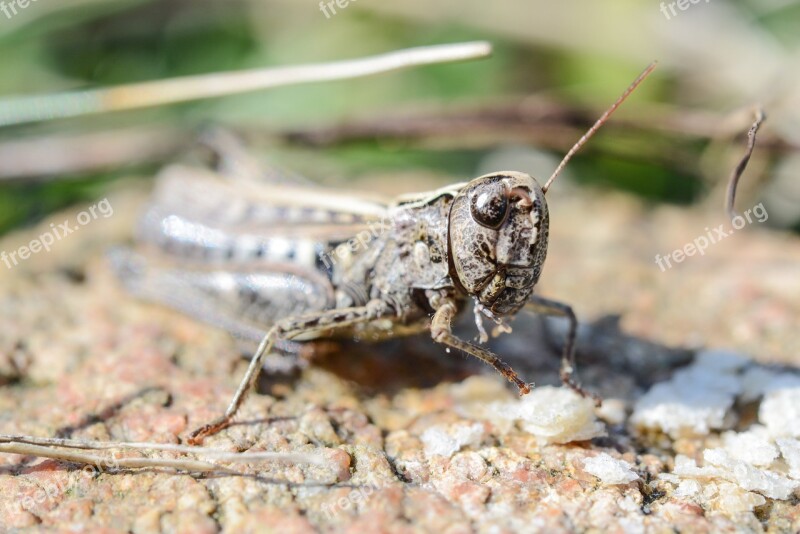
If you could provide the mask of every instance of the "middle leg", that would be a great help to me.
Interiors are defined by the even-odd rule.
[[[189,443],[199,445],[205,437],[212,435],[229,426],[255,382],[263,366],[264,359],[278,340],[289,339],[305,333],[321,330],[346,327],[375,320],[392,312],[391,307],[383,301],[374,300],[361,307],[337,309],[282,320],[272,327],[264,337],[252,358],[245,374],[224,415],[192,432],[189,437]]]

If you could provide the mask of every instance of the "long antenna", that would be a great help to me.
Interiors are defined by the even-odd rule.
[[[657,64],[656,60],[647,67],[625,91],[617,100],[594,124],[577,142],[564,157],[558,166],[545,184],[542,189],[545,194],[552,183],[561,172],[571,158],[596,132],[608,119],[613,113],[655,68]]]
[[[46,120],[141,108],[222,96],[289,85],[356,78],[418,66],[480,58],[490,55],[492,48],[488,42],[476,41],[405,49],[368,57],[334,62],[282,67],[263,68],[230,72],[222,72],[130,84],[107,88],[40,95],[0,98],[0,127]]]

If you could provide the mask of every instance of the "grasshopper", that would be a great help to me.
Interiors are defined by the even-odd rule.
[[[327,190],[261,170],[236,147],[224,162],[222,173],[184,166],[172,166],[162,171],[154,197],[141,221],[139,237],[150,258],[128,252],[117,253],[116,264],[129,288],[135,293],[172,306],[244,338],[261,340],[243,379],[223,416],[192,432],[189,442],[195,444],[231,424],[271,352],[298,352],[300,341],[335,335],[374,340],[428,331],[433,341],[471,355],[492,366],[517,387],[522,396],[532,389],[513,369],[485,347],[456,337],[451,330],[452,319],[472,301],[480,343],[488,338],[482,323],[484,317],[507,329],[506,320],[523,310],[566,318],[570,323],[563,349],[560,376],[565,385],[586,396],[575,376],[576,315],[569,305],[532,294],[546,259],[549,221],[545,193],[569,160],[655,67],[651,64],[570,150],[543,186],[528,174],[514,171],[496,172],[430,192],[403,196],[393,201]]]

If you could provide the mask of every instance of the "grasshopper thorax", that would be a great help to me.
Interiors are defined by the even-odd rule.
[[[514,314],[525,304],[538,280],[547,251],[548,235],[548,211],[543,190],[533,177],[523,173],[509,171],[484,175],[469,182],[457,195],[452,204],[449,219],[449,254],[451,275],[456,283],[485,309],[495,316]]]

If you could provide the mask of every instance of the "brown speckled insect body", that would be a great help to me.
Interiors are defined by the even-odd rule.
[[[428,330],[434,342],[463,351],[493,366],[525,394],[531,386],[487,348],[454,336],[450,325],[456,314],[472,302],[481,343],[488,339],[482,323],[485,318],[504,328],[504,320],[525,309],[538,313],[564,317],[570,322],[563,353],[561,375],[565,384],[585,395],[574,379],[574,344],[578,320],[569,306],[533,294],[547,254],[549,219],[545,193],[564,165],[653,68],[652,64],[569,152],[543,187],[529,174],[511,171],[497,172],[436,191],[404,197],[388,203],[292,183],[237,175],[224,181],[220,175],[201,170],[174,167],[165,171],[154,201],[143,220],[140,235],[156,256],[171,258],[164,267],[132,254],[118,256],[117,263],[129,286],[137,293],[172,305],[245,338],[262,338],[242,381],[224,416],[192,433],[193,444],[229,425],[273,349],[292,350],[297,341],[338,334],[366,339],[379,339]]]

